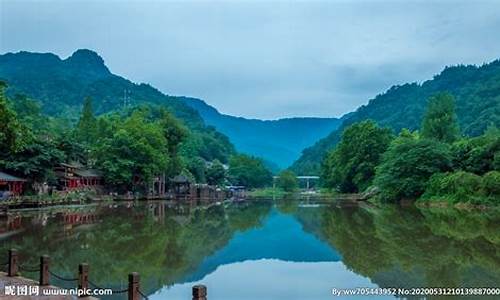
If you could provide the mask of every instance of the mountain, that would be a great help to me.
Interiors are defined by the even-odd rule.
[[[456,102],[456,110],[461,130],[464,135],[475,136],[480,135],[490,125],[500,127],[500,60],[496,60],[490,63],[481,66],[467,65],[462,65],[447,67],[432,79],[424,82],[422,84],[412,83],[392,87],[384,93],[377,96],[366,104],[344,118],[342,125],[312,146],[304,150],[301,157],[292,165],[291,169],[298,173],[305,174],[319,174],[320,164],[325,155],[340,139],[343,129],[355,122],[368,119],[374,120],[381,126],[390,127],[397,133],[403,128],[414,130],[419,129],[422,117],[426,107],[428,99],[433,94],[446,91],[454,95]]]
[[[249,119],[222,114],[213,107],[198,99],[190,98],[183,98],[184,103],[197,110],[207,124],[213,126],[219,131],[228,136],[238,151],[260,157],[267,161],[275,164],[280,168],[286,168],[296,160],[300,155],[303,149],[312,145],[318,140],[337,128],[342,121],[335,118],[289,118],[277,120],[265,120]]]
[[[91,96],[96,114],[105,113],[129,105],[138,105],[146,103],[165,105],[190,128],[208,134],[210,139],[202,139],[202,143],[221,144],[222,152],[230,151],[229,140],[218,132],[227,135],[238,151],[264,158],[269,165],[284,168],[288,166],[300,156],[301,151],[329,133],[342,122],[333,118],[293,118],[274,121],[268,121],[240,118],[222,114],[200,99],[166,95],[146,83],[137,84],[112,73],[106,66],[103,59],[96,53],[90,50],[81,49],[74,52],[70,57],[63,59],[51,53],[33,53],[25,51],[0,55],[0,79],[7,81],[9,88],[7,92],[11,96],[21,93],[41,102],[44,112],[50,115],[61,115],[77,121],[84,97]]]
[[[0,56],[0,79],[7,81],[9,88],[8,93],[12,95],[16,93],[23,93],[41,102],[44,112],[53,115],[72,113],[79,110],[85,97],[90,96],[95,102],[93,106],[98,114],[110,111],[122,107],[125,103],[126,97],[129,104],[153,103],[166,105],[170,107],[177,117],[198,125],[203,123],[196,111],[188,107],[177,97],[166,95],[149,85],[144,83],[136,84],[122,77],[112,74],[105,65],[103,59],[95,52],[85,49],[81,49],[74,52],[71,56],[64,60],[51,53],[34,53],[22,51],[17,53],[7,53]]]
[[[76,51],[68,58],[62,59],[51,53],[33,53],[29,52],[7,53],[0,56],[0,79],[8,83],[7,95],[24,94],[41,102],[43,111],[50,115],[63,116],[73,121],[77,120],[85,97],[91,97],[93,101],[93,106],[97,114],[105,113],[125,107],[146,104],[161,105],[166,107],[190,129],[190,144],[195,146],[200,156],[207,160],[218,159],[224,162],[235,149],[226,136],[206,125],[196,110],[185,104],[181,97],[165,95],[150,85],[142,83],[138,84],[112,73],[106,66],[103,59],[96,53],[90,50],[81,49]]]

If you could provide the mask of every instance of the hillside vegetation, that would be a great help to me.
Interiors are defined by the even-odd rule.
[[[415,83],[394,86],[384,93],[375,97],[366,105],[360,107],[353,113],[346,117],[342,125],[337,129],[311,147],[304,150],[301,157],[290,168],[297,173],[306,174],[320,174],[320,165],[327,152],[333,148],[340,140],[342,132],[350,125],[357,122],[370,119],[383,127],[389,127],[396,133],[405,128],[412,130],[418,130],[429,98],[433,95],[440,92],[449,92],[454,98],[459,127],[462,135],[477,136],[483,133],[489,125],[500,127],[500,59],[481,66],[455,66],[446,68],[432,79],[421,84]]]
[[[110,72],[99,55],[93,51],[82,49],[74,52],[71,56],[64,60],[51,53],[32,53],[28,52],[8,53],[0,56],[0,79],[6,82],[8,86],[6,95],[15,101],[20,93],[40,103],[41,112],[50,116],[62,118],[73,124],[78,121],[85,97],[89,97],[92,101],[94,111],[97,115],[120,110],[129,110],[142,105],[148,105],[154,108],[164,107],[189,129],[187,139],[182,143],[181,150],[192,158],[199,157],[207,161],[218,160],[222,162],[228,162],[229,158],[234,152],[234,148],[227,137],[206,124],[195,110],[184,104],[182,97],[169,96],[162,93],[148,84],[137,84]]]
[[[422,122],[421,131],[411,132],[405,129],[395,138],[387,128],[380,128],[371,120],[355,123],[344,130],[341,140],[333,150],[329,152],[322,166],[322,176],[326,187],[345,193],[356,193],[367,191],[382,202],[395,202],[418,199],[423,204],[435,205],[435,203],[500,205],[500,131],[492,126],[481,136],[472,138],[460,137],[453,96],[448,93],[440,93],[431,97]]]

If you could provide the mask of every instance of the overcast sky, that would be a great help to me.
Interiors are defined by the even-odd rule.
[[[463,64],[481,64],[500,57],[500,1],[469,2],[445,1],[426,2],[422,1],[345,1],[279,1],[275,2],[253,1],[193,1],[189,2],[143,1],[48,1],[0,0],[0,53],[21,51],[54,52],[64,59],[78,48],[93,49],[101,55],[112,72],[137,82],[148,82],[167,94],[198,97],[225,113],[239,116],[271,119],[294,116],[339,116],[354,109],[393,85],[429,79],[446,65]]]

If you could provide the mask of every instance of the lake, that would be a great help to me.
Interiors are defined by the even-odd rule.
[[[52,259],[52,271],[67,277],[74,277],[79,263],[86,262],[90,264],[90,280],[98,285],[117,289],[126,288],[128,273],[135,271],[141,274],[141,290],[152,299],[190,299],[192,285],[202,283],[208,287],[208,299],[218,300],[233,299],[370,299],[365,296],[333,297],[332,289],[364,287],[500,287],[500,213],[494,211],[472,212],[449,209],[420,209],[391,206],[381,207],[339,207],[335,205],[287,200],[279,201],[268,200],[218,205],[207,208],[178,206],[165,202],[150,202],[81,206],[22,212],[1,221],[0,260],[6,260],[7,249],[14,247],[20,250],[20,262],[26,265],[37,265],[40,254],[49,254]],[[53,277],[51,283],[64,287],[73,287]],[[107,297],[113,299],[125,299],[125,294]],[[37,274],[23,272],[23,276],[37,278]],[[376,299],[393,299],[393,296],[377,296]]]

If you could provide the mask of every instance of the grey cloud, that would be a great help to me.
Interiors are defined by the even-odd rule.
[[[498,58],[500,53],[500,41],[497,37],[500,20],[500,12],[497,1],[356,1],[352,2],[334,1],[184,1],[180,2],[160,1],[28,1],[0,0],[0,52],[9,52],[23,50],[54,53],[66,57],[79,47],[96,50],[105,60],[111,70],[136,82],[148,82],[169,94],[186,95],[202,98],[225,113],[249,117],[272,118],[295,116],[339,116],[363,104],[392,85],[429,79],[447,65],[466,63],[480,64]]]

